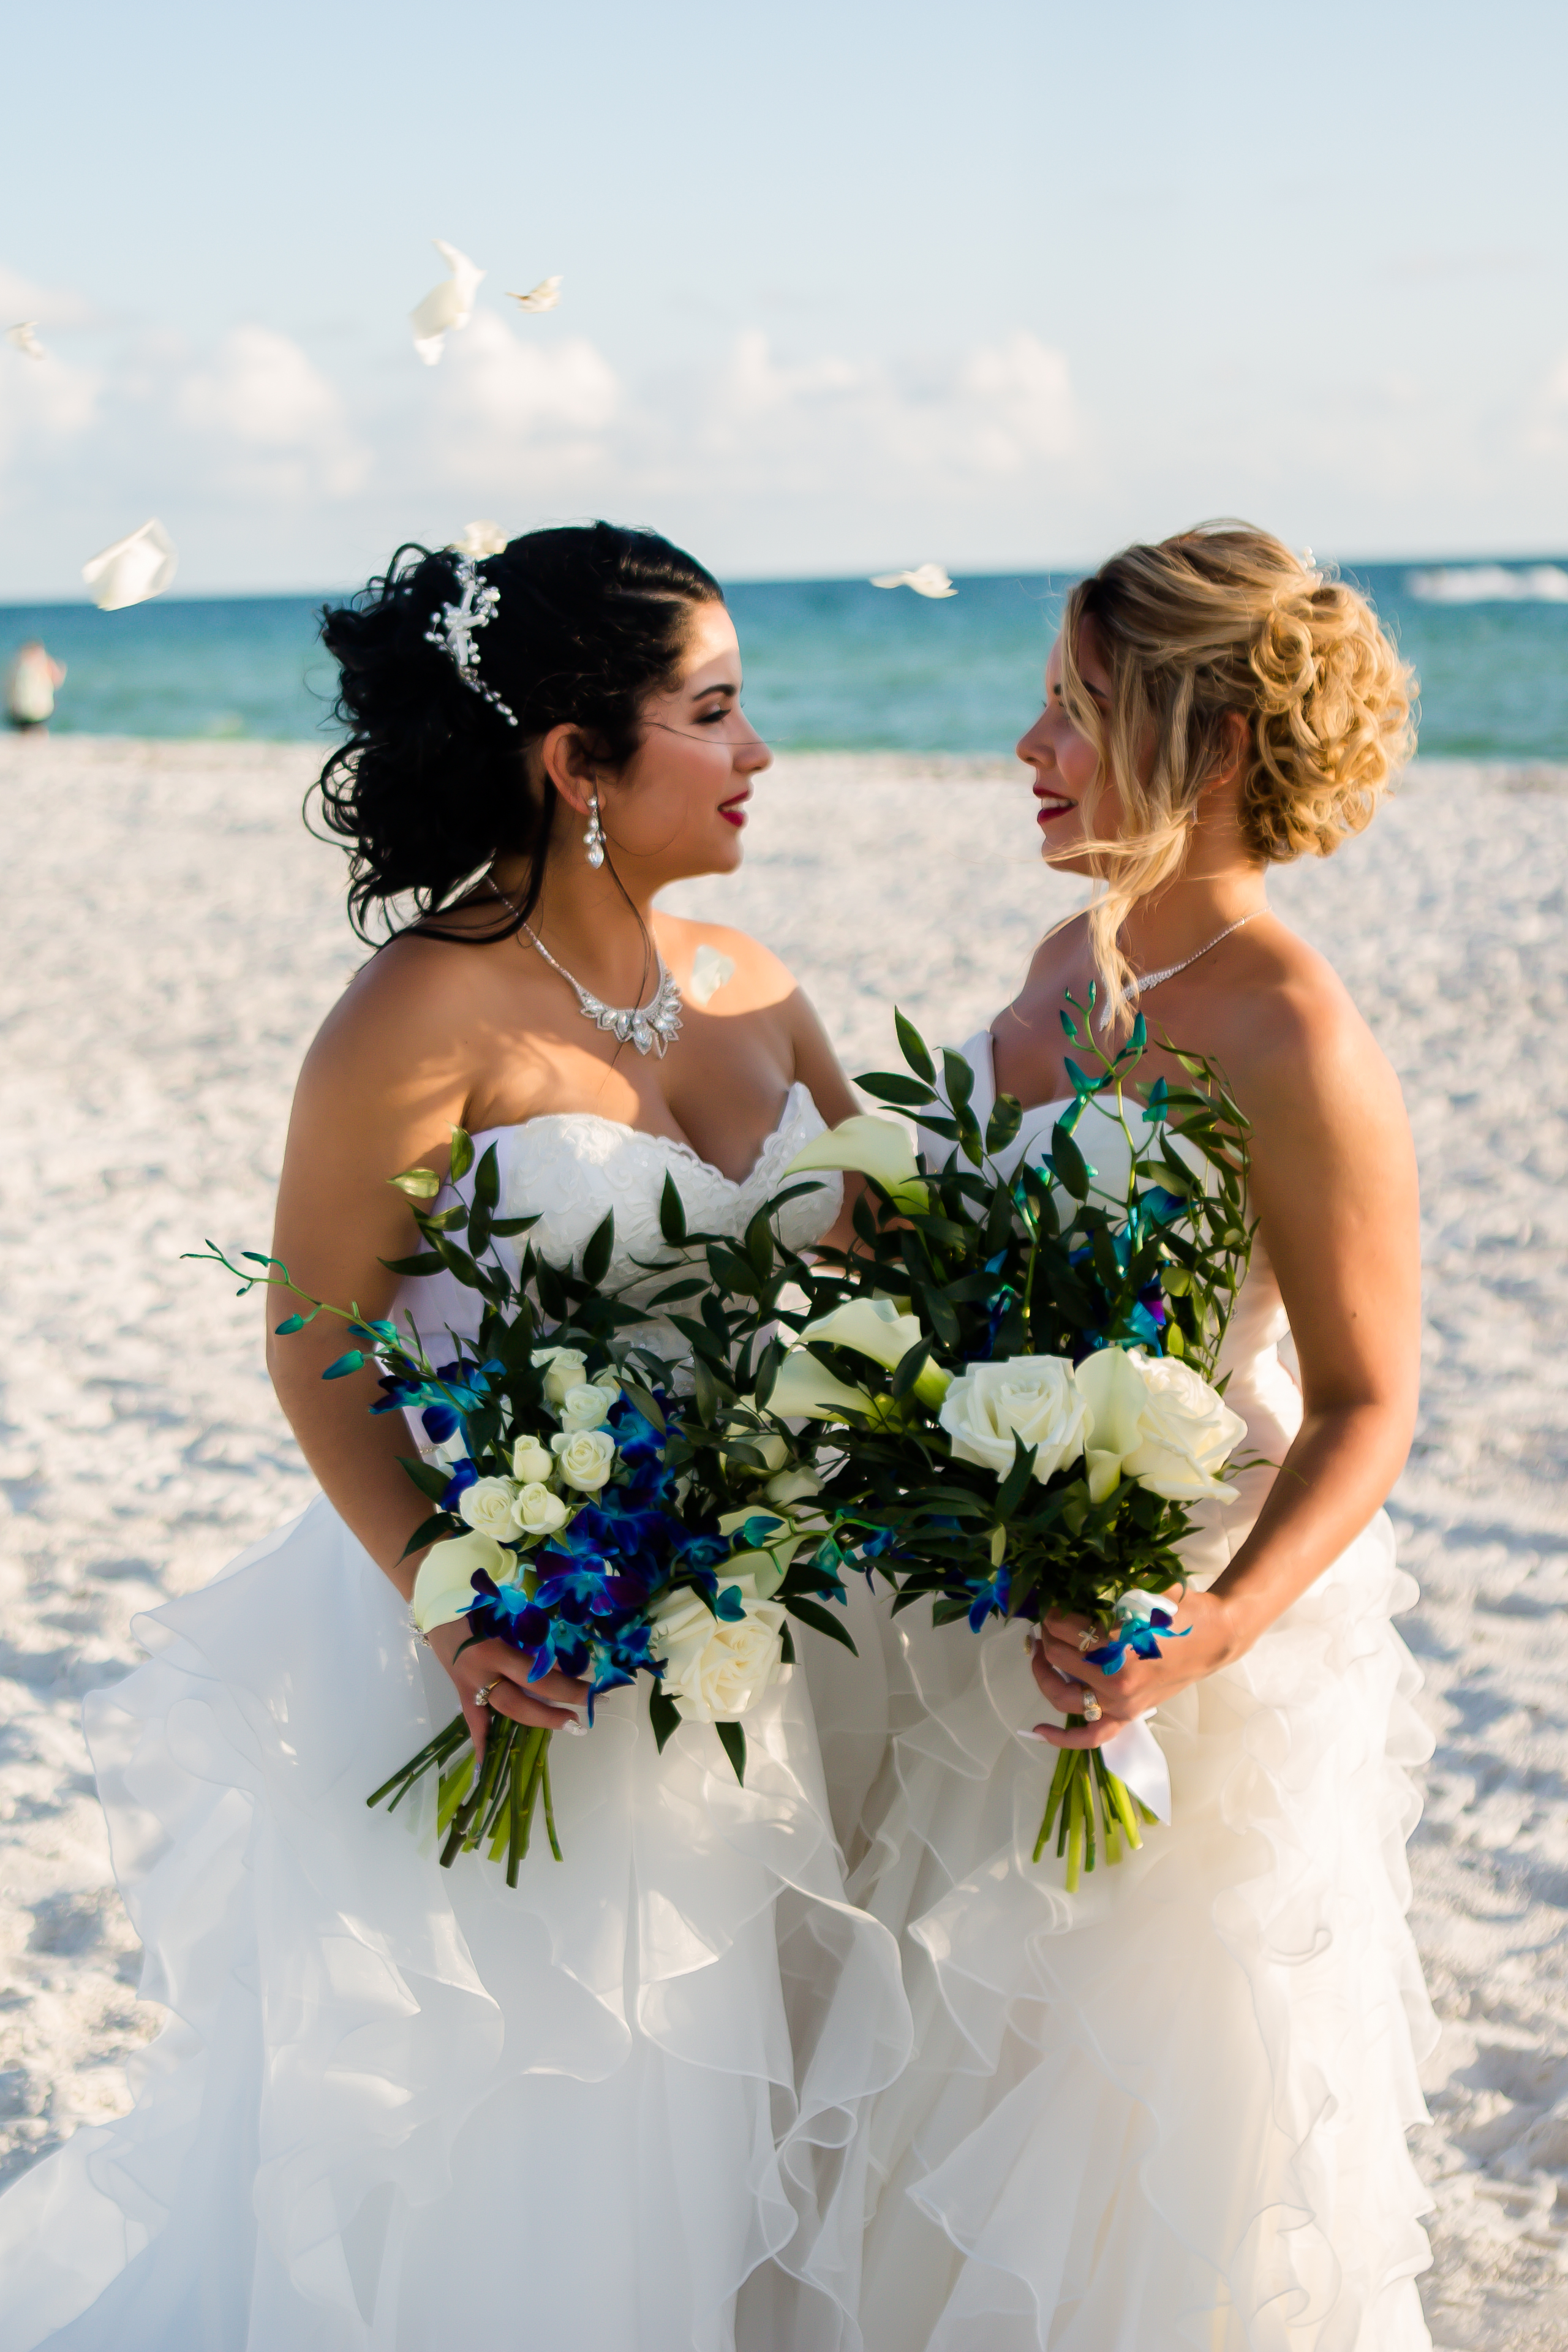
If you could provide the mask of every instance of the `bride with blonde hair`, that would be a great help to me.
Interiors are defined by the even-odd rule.
[[[1031,770],[1047,863],[1096,882],[1091,906],[1046,936],[1016,999],[968,1046],[981,1127],[998,1091],[1026,1106],[1015,1156],[1043,1157],[1069,1092],[1059,1013],[1096,984],[1100,1034],[1115,1039],[1141,1010],[1152,1042],[1138,1079],[1181,1076],[1173,1049],[1214,1057],[1250,1123],[1254,1252],[1220,1361],[1227,1402],[1247,1423],[1237,1501],[1207,1513],[1187,1548],[1176,1637],[1112,1676],[1087,1662],[1088,1620],[1048,1618],[1039,1638],[896,1618],[887,1636],[896,1738],[861,1816],[858,1899],[901,1936],[918,2028],[915,2058],[870,2118],[873,2198],[861,2314],[868,2352],[1412,2352],[1429,2344],[1413,2280],[1428,2258],[1405,2131],[1424,2114],[1414,2066],[1434,2029],[1409,1932],[1405,1845],[1418,1809],[1405,1769],[1428,1751],[1410,1701],[1417,1675],[1390,1619],[1415,1598],[1382,1510],[1414,1429],[1420,1347],[1416,1170],[1396,1078],[1334,971],[1268,908],[1268,868],[1304,854],[1326,856],[1367,824],[1412,743],[1410,676],[1363,597],[1259,530],[1223,524],[1127,550],[1072,589],[1047,672],[1045,709],[1017,747]],[[1173,1784],[1173,1822],[1068,1895],[1058,1863],[1031,1861],[1052,1750],[1100,1745],[1150,1708]]]

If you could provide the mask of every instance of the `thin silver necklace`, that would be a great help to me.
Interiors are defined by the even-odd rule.
[[[1225,940],[1258,916],[1268,912],[1268,908],[1262,907],[1231,924],[1190,955],[1175,963],[1148,974],[1135,977],[1135,988],[1140,996],[1173,978],[1209,953]]]
[[[497,896],[519,917],[523,932],[547,964],[567,982],[576,994],[583,1015],[605,1033],[614,1034],[621,1045],[629,1044],[644,1057],[651,1051],[662,1058],[681,1031],[682,997],[656,945],[658,978],[654,992],[643,1006],[618,1009],[605,1004],[554,958],[524,919],[515,903],[492,882]]]

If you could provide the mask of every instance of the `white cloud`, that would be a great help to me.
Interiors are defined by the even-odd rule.
[[[340,395],[293,340],[262,325],[242,324],[221,342],[209,367],[188,375],[178,387],[174,406],[179,420],[218,446],[220,466],[235,488],[297,499],[317,495],[341,499],[360,488],[368,470],[369,456],[350,436]]]
[[[463,336],[449,344],[439,383],[434,385],[428,437],[433,469],[443,481],[500,491],[537,487],[542,461],[551,477],[580,477],[612,461],[607,436],[625,408],[623,389],[613,369],[592,343],[580,336],[543,342],[526,332],[520,336],[493,311],[479,310]]]

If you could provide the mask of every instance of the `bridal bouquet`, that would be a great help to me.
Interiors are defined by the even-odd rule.
[[[302,1305],[276,1328],[290,1334],[325,1312],[342,1318],[353,1345],[324,1370],[330,1380],[377,1364],[382,1395],[371,1412],[416,1413],[429,1444],[402,1467],[433,1508],[405,1550],[427,1550],[413,1589],[412,1616],[421,1633],[463,1619],[473,1641],[498,1638],[531,1659],[531,1680],[556,1668],[589,1683],[591,1698],[649,1674],[651,1722],[660,1750],[683,1718],[711,1722],[739,1779],[747,1760],[742,1716],[793,1664],[792,1619],[855,1646],[825,1601],[843,1601],[842,1553],[814,1507],[816,1429],[794,1437],[769,1422],[758,1403],[785,1351],[773,1333],[784,1292],[812,1271],[777,1239],[776,1213],[804,1185],[765,1202],[742,1239],[688,1232],[679,1193],[667,1176],[660,1215],[670,1282],[635,1307],[604,1286],[614,1247],[614,1213],[602,1221],[575,1267],[551,1266],[524,1241],[515,1278],[493,1250],[495,1240],[525,1237],[536,1218],[500,1219],[496,1146],[475,1161],[470,1139],[459,1129],[452,1136],[453,1181],[473,1171],[472,1202],[432,1210],[441,1180],[420,1168],[390,1179],[408,1199],[426,1249],[387,1265],[403,1277],[450,1272],[481,1304],[477,1343],[447,1335],[451,1359],[437,1363],[416,1330],[326,1304],[300,1290],[279,1261],[246,1251],[258,1276],[207,1249],[247,1289],[258,1284],[289,1291]],[[395,1806],[427,1772],[436,1772],[442,1864],[484,1845],[515,1885],[538,1807],[558,1859],[547,1731],[493,1715],[481,1765],[460,1713],[366,1801]],[[680,1367],[648,1346],[649,1319],[661,1315],[684,1344]]]
[[[851,1168],[869,1179],[855,1219],[861,1246],[833,1286],[817,1268],[816,1298],[837,1301],[804,1327],[772,1390],[771,1412],[839,1423],[822,1502],[896,1586],[896,1611],[930,1598],[936,1622],[1085,1613],[1101,1634],[1087,1656],[1109,1674],[1174,1635],[1173,1591],[1184,1582],[1178,1547],[1194,1526],[1194,1506],[1234,1499],[1224,1475],[1246,1428],[1212,1382],[1220,1346],[1248,1260],[1247,1123],[1213,1064],[1178,1054],[1190,1085],[1131,1087],[1148,1040],[1142,1015],[1118,1054],[1102,1053],[1092,1034],[1093,989],[1087,1008],[1069,996],[1062,1024],[1094,1072],[1066,1063],[1074,1091],[1041,1164],[999,1165],[1021,1129],[1021,1106],[1000,1095],[983,1134],[971,1107],[975,1076],[961,1055],[943,1052],[942,1078],[920,1033],[896,1015],[908,1074],[871,1074],[858,1083],[886,1105],[921,1112],[925,1129],[953,1147],[940,1170],[917,1158],[900,1124],[872,1114],[851,1118],[797,1154],[787,1173]],[[1156,1815],[1115,1766],[1158,1791],[1165,1772],[1152,1737],[1140,1722],[1100,1750],[1060,1750],[1034,1856],[1037,1860],[1055,1824],[1070,1890],[1095,1864],[1098,1825],[1112,1863]]]

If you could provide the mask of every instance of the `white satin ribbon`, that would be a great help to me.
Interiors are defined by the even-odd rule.
[[[1144,1716],[1128,1722],[1112,1738],[1102,1744],[1100,1751],[1109,1769],[1123,1781],[1130,1790],[1166,1826],[1171,1825],[1172,1796],[1168,1762]]]

